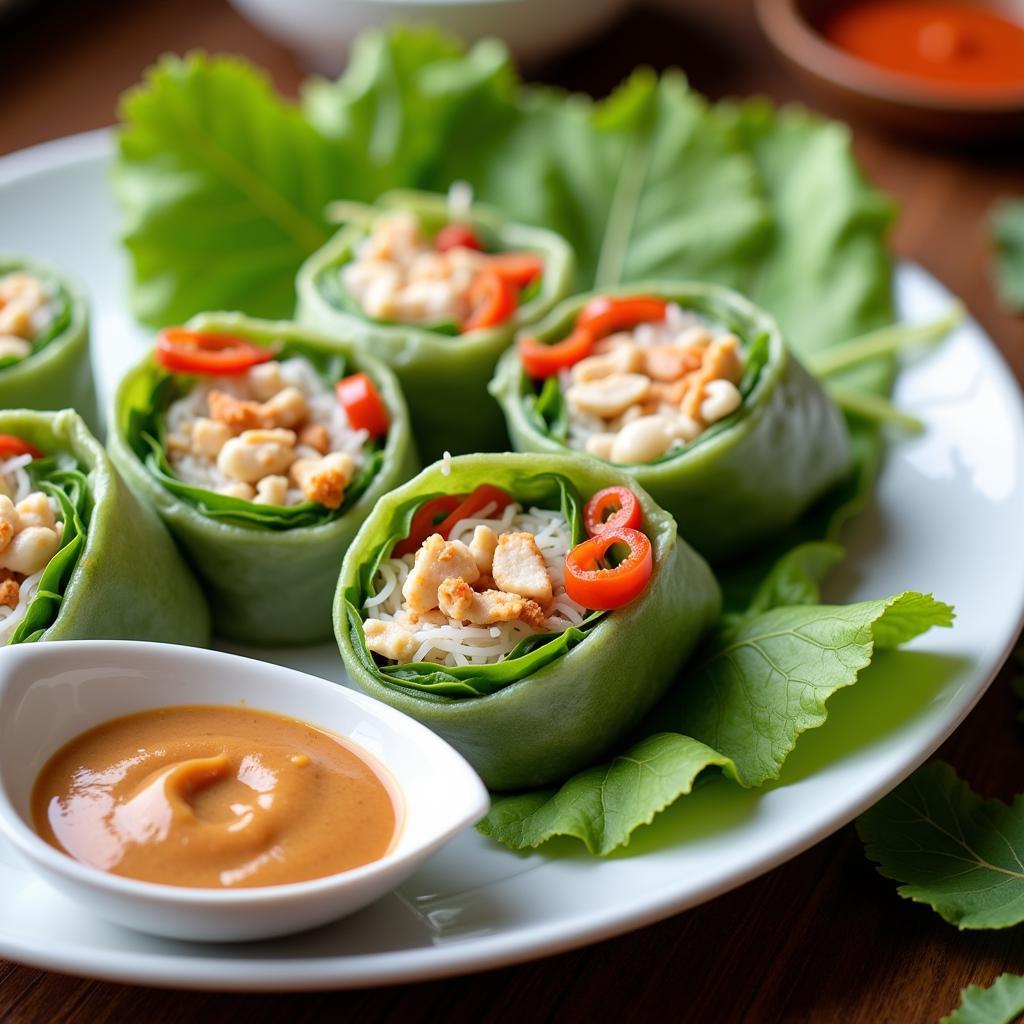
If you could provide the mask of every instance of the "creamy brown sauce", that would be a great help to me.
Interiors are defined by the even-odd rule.
[[[234,706],[187,706],[154,710],[115,719],[83,733],[61,748],[43,767],[33,790],[32,809],[36,830],[47,842],[79,861],[112,873],[151,882],[213,888],[236,888],[291,883],[326,876],[377,860],[390,849],[399,827],[395,801],[382,770],[339,738],[295,719]]]

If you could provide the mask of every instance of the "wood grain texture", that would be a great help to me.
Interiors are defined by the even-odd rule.
[[[1024,971],[1024,927],[998,933],[958,933],[925,907],[905,903],[867,862],[850,827],[782,867],[709,904],[624,937],[536,963],[453,980],[347,993],[249,997],[167,992],[90,982],[0,963],[0,1021],[88,1024],[137,1020],[159,1024],[198,1020],[234,1022],[381,1020],[517,1021],[538,1019],[832,1024],[931,1024],[956,1005],[960,989],[970,982],[987,985],[1003,970]],[[242,53],[266,67],[280,88],[294,93],[302,76],[294,59],[243,22],[220,0],[80,1],[41,4],[0,28],[0,153],[113,121],[117,97],[161,51],[201,48]],[[963,298],[1000,345],[1019,377],[1024,379],[1024,320],[1002,312],[993,293],[984,219],[999,196],[1024,193],[1024,150],[1006,145],[983,152],[924,147],[855,123],[856,149],[870,176],[899,199],[903,213],[892,238],[895,252],[920,262]],[[536,78],[603,95],[637,63],[684,66],[697,88],[713,97],[761,93],[818,107],[814,96],[784,71],[759,35],[746,0],[666,0],[659,9],[639,9],[584,49],[552,66],[531,70]],[[1007,798],[1024,788],[1024,739],[1005,671],[942,752],[984,795]]]

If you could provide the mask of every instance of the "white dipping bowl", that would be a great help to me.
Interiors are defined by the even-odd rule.
[[[308,66],[323,74],[336,74],[344,64],[348,47],[355,35],[368,28],[384,26],[392,22],[429,22],[471,43],[489,35],[501,38],[522,63],[538,62],[576,45],[602,29],[630,4],[632,0],[482,0],[288,0],[230,0],[235,7],[264,32],[298,52]]]
[[[76,641],[30,644],[0,649],[0,831],[48,883],[106,918],[135,929],[172,938],[206,941],[246,941],[280,936],[320,925],[354,912],[396,887],[457,833],[478,821],[490,806],[486,789],[472,768],[451,746],[408,716],[347,688],[286,668],[223,653],[171,645],[123,641]],[[155,884],[117,876],[78,862],[45,842],[33,829],[30,806],[33,785],[44,764],[63,745],[86,730],[116,717],[160,707],[195,704],[240,705],[290,716],[339,735],[371,755],[392,776],[400,803],[400,832],[390,852],[378,860],[346,872],[293,884],[223,890]]]

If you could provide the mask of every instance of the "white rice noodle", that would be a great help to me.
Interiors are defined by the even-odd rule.
[[[32,455],[26,454],[11,457],[0,461],[0,493],[6,494],[16,504],[34,492],[26,466],[32,461]],[[36,573],[27,577],[20,583],[18,604],[14,609],[0,605],[0,646],[7,645],[26,613],[29,605],[37,593],[40,582],[46,567]],[[61,535],[64,523],[60,520],[61,508],[53,498],[48,498],[57,520],[57,532]]]
[[[309,361],[300,357],[293,357],[278,362],[284,385],[297,387],[304,395],[309,411],[309,422],[326,427],[331,452],[344,452],[352,456],[358,468],[364,461],[364,447],[370,435],[367,430],[353,428],[333,389],[326,385]],[[249,377],[247,373],[233,376],[205,378],[187,394],[172,403],[167,410],[165,424],[167,433],[187,438],[193,421],[209,416],[208,397],[211,391],[220,390],[243,400],[254,400]],[[234,483],[218,470],[215,460],[193,453],[174,450],[168,456],[177,477],[188,485],[215,491]],[[288,490],[285,505],[303,504],[307,499],[301,490],[293,487]],[[296,450],[298,456],[320,457],[320,452],[299,446]]]
[[[403,610],[402,587],[415,561],[415,554],[383,560],[375,578],[376,593],[364,603],[365,616],[387,621],[399,621],[420,644],[410,661],[435,663],[449,667],[492,664],[502,661],[522,639],[540,632],[559,632],[581,623],[587,614],[587,609],[570,598],[564,590],[564,561],[572,546],[571,529],[560,512],[533,507],[525,512],[519,504],[511,503],[496,517],[493,504],[484,507],[477,516],[461,520],[452,528],[449,538],[469,544],[476,526],[487,525],[498,535],[510,532],[528,532],[533,534],[547,566],[553,585],[553,601],[543,627],[538,629],[519,620],[491,625],[468,625],[453,619],[442,625],[425,622],[410,625]]]

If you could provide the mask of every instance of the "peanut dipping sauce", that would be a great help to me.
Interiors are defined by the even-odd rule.
[[[293,883],[330,875],[377,860],[390,850],[399,828],[396,801],[382,768],[337,736],[285,716],[233,706],[185,706],[152,710],[115,719],[81,734],[59,750],[42,769],[33,789],[32,812],[36,830],[47,842],[78,861],[116,874],[149,882],[209,888],[238,888]]]

